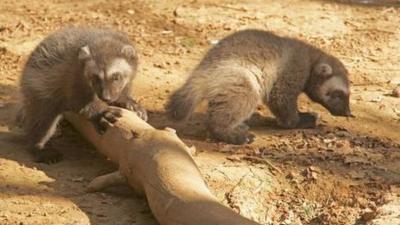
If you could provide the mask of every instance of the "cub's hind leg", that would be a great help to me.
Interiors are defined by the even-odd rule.
[[[214,138],[231,144],[244,144],[253,142],[254,138],[254,135],[248,131],[243,123],[246,120],[250,118],[258,104],[260,99],[259,94],[249,82],[242,77],[237,77],[238,82],[224,86],[223,89],[209,100],[208,117],[207,126]]]

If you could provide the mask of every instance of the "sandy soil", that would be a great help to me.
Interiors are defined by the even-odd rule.
[[[106,193],[85,193],[85,187],[93,177],[113,170],[114,166],[100,156],[67,125],[63,126],[62,133],[56,140],[65,157],[62,162],[52,165],[34,163],[21,137],[21,132],[12,125],[19,101],[18,90],[18,76],[29,53],[38,42],[49,33],[67,24],[85,24],[110,26],[126,32],[139,49],[141,58],[139,75],[135,84],[136,95],[150,112],[150,123],[157,127],[174,126],[186,142],[197,147],[198,153],[195,158],[209,186],[221,202],[245,216],[264,224],[346,225],[365,224],[400,225],[400,99],[389,95],[400,83],[400,8],[393,6],[366,6],[345,4],[328,1],[295,0],[245,1],[186,1],[182,0],[160,1],[49,0],[45,1],[2,0],[0,7],[0,216],[0,224],[137,224],[144,225],[157,224],[144,200],[125,187],[111,189]],[[269,111],[262,107],[250,122],[253,131],[258,136],[254,144],[243,146],[234,146],[210,141],[203,125],[202,109],[189,124],[173,124],[164,117],[164,104],[169,94],[181,84],[212,43],[230,33],[245,28],[259,28],[302,39],[322,48],[340,58],[351,72],[352,88],[351,104],[356,118],[350,120],[332,117],[321,107],[302,97],[300,109],[317,112],[322,116],[315,130],[280,130],[275,127]]]

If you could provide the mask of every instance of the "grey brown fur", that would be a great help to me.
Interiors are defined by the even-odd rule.
[[[216,139],[235,144],[251,143],[254,137],[242,123],[252,115],[257,105],[264,102],[276,117],[279,126],[286,128],[307,128],[315,126],[316,119],[313,114],[299,112],[297,104],[298,95],[303,91],[314,101],[320,103],[334,115],[345,116],[350,116],[349,99],[349,84],[347,71],[341,62],[336,58],[314,47],[299,40],[278,36],[270,32],[255,30],[245,30],[233,34],[223,39],[209,51],[188,79],[185,84],[174,93],[166,107],[170,117],[179,120],[186,119],[200,102],[204,100],[208,101],[207,126]],[[331,82],[322,89],[321,88],[328,80]]]
[[[146,112],[131,96],[131,83],[136,74],[138,59],[135,49],[128,39],[121,33],[107,29],[76,27],[71,27],[59,31],[47,37],[38,45],[29,58],[23,71],[21,79],[21,89],[23,96],[23,105],[24,125],[29,142],[36,154],[37,161],[46,162],[55,162],[61,159],[61,155],[47,143],[54,133],[58,123],[62,117],[62,113],[66,111],[78,112],[97,123],[98,130],[102,129],[100,121],[102,113],[111,105],[119,106],[136,111],[142,118],[147,119]],[[115,73],[108,75],[106,69],[110,67],[110,63],[114,63]]]

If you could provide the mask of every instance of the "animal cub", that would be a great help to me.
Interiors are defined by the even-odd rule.
[[[30,144],[36,157],[36,161],[49,163],[61,160],[62,155],[52,148],[48,142],[53,135],[59,122],[62,118],[63,112],[70,111],[77,112],[93,121],[99,131],[105,129],[100,122],[103,113],[107,110],[109,105],[123,107],[137,112],[142,119],[147,120],[146,110],[138,104],[131,95],[132,81],[136,74],[138,62],[138,58],[135,48],[123,34],[112,30],[106,29],[71,27],[59,31],[49,36],[42,41],[31,54],[22,73],[21,84],[21,90],[23,97],[23,123]]]
[[[215,138],[233,144],[241,144],[253,142],[254,137],[243,123],[252,115],[257,105],[262,102],[267,105],[275,116],[279,125],[283,128],[311,128],[316,126],[316,115],[309,113],[303,113],[298,111],[297,100],[298,96],[301,92],[305,92],[311,100],[321,104],[335,116],[351,116],[349,104],[349,85],[348,72],[342,63],[335,57],[299,40],[279,36],[269,32],[258,30],[245,30],[233,34],[223,39],[208,52],[183,86],[174,93],[166,107],[170,117],[177,120],[185,120],[202,100],[208,100],[208,113],[207,126]]]

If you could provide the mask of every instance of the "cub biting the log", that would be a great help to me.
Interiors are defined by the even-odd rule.
[[[22,73],[21,84],[21,90],[23,97],[23,124],[31,147],[38,162],[52,163],[61,160],[61,154],[51,147],[48,142],[53,135],[64,112],[69,111],[78,112],[95,123],[99,131],[103,129],[98,122],[109,105],[118,106],[135,111],[142,119],[147,120],[146,111],[137,103],[131,95],[132,82],[137,72],[138,58],[135,48],[123,34],[109,29],[88,28],[80,27],[71,27],[55,32],[43,40],[31,54]]]

